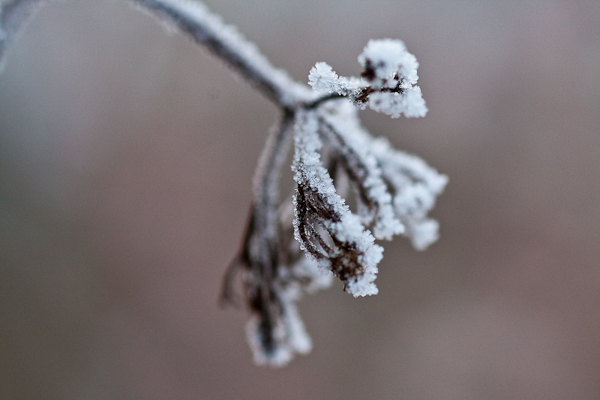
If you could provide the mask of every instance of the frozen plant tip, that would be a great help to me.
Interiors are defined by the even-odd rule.
[[[362,71],[359,77],[339,77],[327,63],[317,63],[310,71],[308,81],[312,88],[293,80],[283,71],[276,68],[234,28],[225,24],[199,2],[183,0],[127,0],[132,4],[157,17],[171,28],[178,29],[216,56],[281,110],[281,116],[269,135],[254,178],[253,199],[240,252],[225,274],[221,299],[226,303],[237,303],[240,297],[252,314],[246,330],[256,364],[283,366],[296,354],[309,352],[312,345],[297,310],[297,301],[305,294],[329,286],[334,276],[343,283],[344,290],[356,297],[377,294],[376,277],[384,249],[374,241],[400,235],[407,237],[416,249],[423,250],[438,238],[438,223],[426,216],[447,183],[447,177],[440,174],[418,157],[393,149],[386,139],[372,137],[361,125],[357,113],[367,107],[391,116],[422,117],[428,112],[417,82],[418,62],[401,41],[388,39],[370,41],[358,58]],[[44,1],[38,0],[0,0],[0,65],[9,43],[32,10]],[[294,150],[292,168],[296,185],[294,196],[280,199],[279,178],[292,146]],[[356,206],[352,211],[344,199],[348,191],[353,195]],[[241,295],[234,289],[237,276],[242,285]]]
[[[309,84],[317,91],[332,93],[348,97],[354,103],[361,108],[368,106],[375,111],[384,113],[398,119],[402,113],[407,117],[423,117],[428,111],[422,96],[420,87],[416,86],[418,78],[417,71],[418,63],[414,55],[408,52],[403,42],[399,40],[384,39],[382,40],[370,40],[358,59],[363,68],[361,78],[350,78],[338,77],[329,65],[323,62],[317,63],[309,73]]]

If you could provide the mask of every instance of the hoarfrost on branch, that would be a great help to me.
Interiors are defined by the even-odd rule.
[[[236,274],[241,276],[243,300],[252,314],[246,330],[256,364],[283,366],[297,354],[309,353],[312,344],[298,313],[296,303],[305,294],[329,286],[334,276],[341,280],[345,291],[356,297],[377,294],[376,278],[383,251],[374,239],[390,239],[396,235],[406,236],[417,250],[425,249],[438,238],[438,223],[426,216],[447,183],[447,177],[440,174],[418,157],[393,149],[386,139],[372,137],[361,125],[356,112],[367,107],[391,116],[423,117],[428,111],[417,83],[418,62],[402,41],[392,39],[370,40],[358,58],[362,71],[359,77],[341,77],[325,62],[317,62],[308,75],[309,87],[293,80],[283,71],[274,67],[262,54],[233,27],[226,24],[199,2],[183,0],[126,0],[166,24],[183,32],[212,53],[281,109],[281,117],[269,135],[255,175],[253,201],[241,250],[225,275],[222,301],[235,303],[238,298],[234,289]],[[0,0],[0,66],[3,62],[7,47],[27,18],[44,1],[38,0]],[[279,176],[292,146],[294,150],[292,167],[296,184],[295,194],[290,198],[279,199]],[[347,189],[355,195],[356,211],[352,211],[344,199]]]

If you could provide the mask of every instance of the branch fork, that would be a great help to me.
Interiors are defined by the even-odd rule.
[[[234,281],[239,272],[243,286],[242,297],[252,315],[246,330],[256,363],[277,366],[286,364],[297,353],[308,353],[312,345],[295,305],[302,295],[329,286],[334,276],[341,280],[345,291],[356,297],[378,294],[375,282],[383,252],[376,239],[390,240],[395,235],[405,235],[418,250],[423,250],[438,238],[438,223],[426,217],[448,180],[418,157],[392,148],[386,139],[373,137],[361,126],[357,112],[367,107],[391,116],[422,117],[428,112],[417,82],[418,62],[401,41],[391,39],[371,40],[357,59],[363,69],[359,77],[339,77],[327,63],[319,62],[311,70],[308,77],[309,86],[296,82],[283,71],[275,67],[233,27],[226,24],[199,2],[183,0],[128,0],[131,4],[179,30],[212,53],[280,109],[281,117],[269,135],[254,178],[254,195],[241,250],[225,275],[222,299],[223,303],[236,303]],[[7,47],[27,18],[44,1],[40,0],[0,0],[0,66]],[[294,150],[292,166],[296,188],[293,197],[280,200],[279,177],[292,146]],[[354,196],[357,210],[351,210],[344,198],[349,190]]]

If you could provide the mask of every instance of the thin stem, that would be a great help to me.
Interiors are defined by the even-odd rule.
[[[346,98],[349,96],[345,94],[331,93],[332,94],[327,94],[306,103],[305,102],[304,108],[309,109],[314,109],[321,105],[322,104],[328,101],[337,99]]]
[[[282,167],[287,157],[291,144],[292,140],[294,113],[290,110],[286,110],[278,127],[273,130],[261,155],[254,179],[254,199],[255,229],[267,229],[270,235],[275,234],[277,219],[277,205],[279,197],[279,181]],[[265,224],[266,226],[256,226],[260,224]]]
[[[221,304],[234,303],[233,281],[235,274],[239,268],[244,268],[256,277],[252,285],[271,285],[276,272],[277,260],[280,250],[277,246],[280,232],[278,208],[279,194],[279,183],[282,167],[288,155],[292,140],[294,112],[285,108],[280,124],[272,129],[256,170],[254,180],[254,196],[241,249],[235,259],[230,265],[224,281],[221,297]],[[269,294],[268,287],[263,287],[261,293],[265,295]],[[258,289],[254,287],[250,290],[253,294]]]

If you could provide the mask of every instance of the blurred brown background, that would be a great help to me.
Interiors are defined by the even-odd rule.
[[[357,56],[370,38],[402,38],[420,62],[421,86],[430,111],[426,119],[394,120],[365,110],[362,121],[374,134],[389,137],[398,147],[417,154],[451,178],[432,215],[441,222],[441,239],[424,253],[415,252],[402,237],[387,243],[378,281],[380,295],[357,300],[342,292],[340,285],[302,301],[300,309],[315,345],[312,353],[279,370],[254,367],[244,337],[245,311],[217,307],[222,272],[238,249],[251,196],[251,177],[264,139],[277,114],[275,108],[182,35],[167,35],[158,23],[118,0],[73,0],[47,5],[31,22],[10,52],[7,67],[0,79],[0,399],[599,399],[600,389],[600,3],[596,1],[288,1],[207,1],[208,5],[252,39],[273,62],[303,82],[316,61],[325,61],[342,75],[358,74]]]

